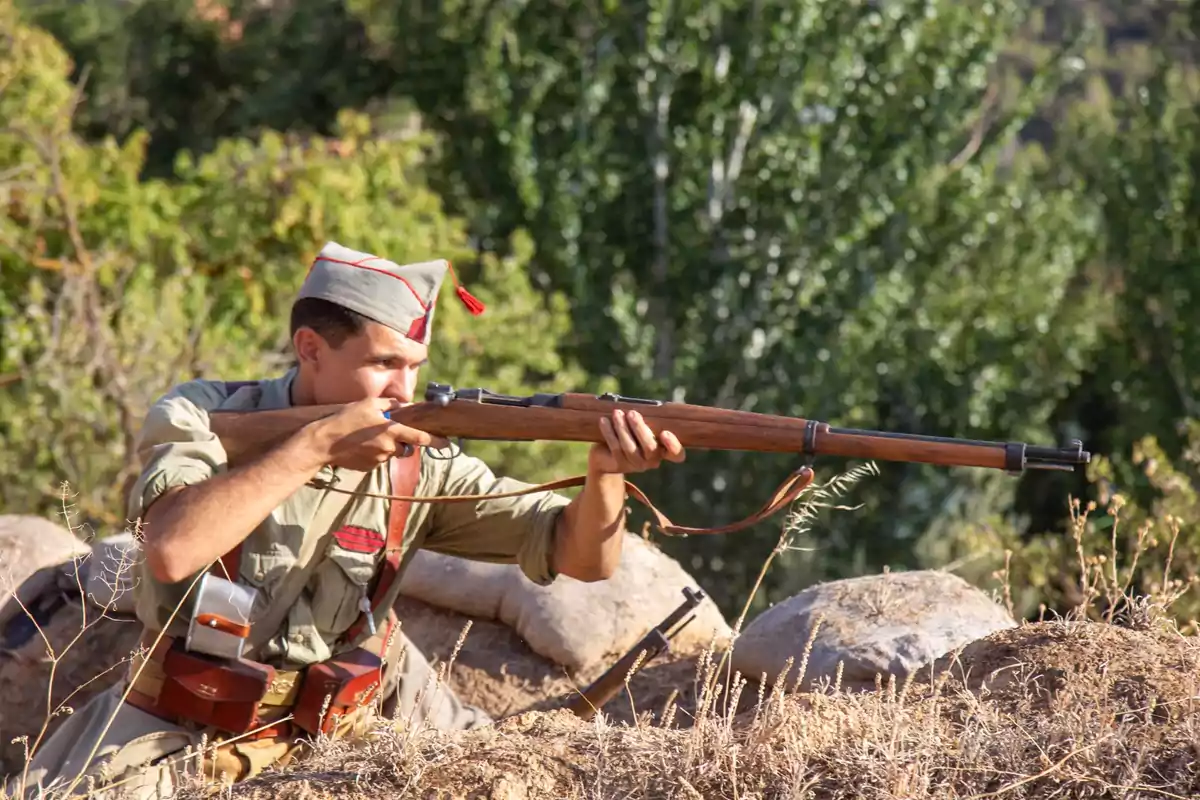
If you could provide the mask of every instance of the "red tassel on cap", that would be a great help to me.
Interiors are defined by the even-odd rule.
[[[452,279],[456,287],[455,292],[459,299],[471,314],[476,316],[480,315],[484,312],[485,308],[484,304],[466,290],[459,282],[451,263],[447,260],[447,265]]]

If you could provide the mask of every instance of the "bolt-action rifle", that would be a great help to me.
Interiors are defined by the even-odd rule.
[[[619,692],[621,688],[634,672],[643,668],[660,654],[670,649],[670,640],[674,638],[696,617],[693,611],[705,597],[702,591],[683,587],[684,601],[661,622],[652,629],[620,659],[568,703],[564,706],[585,721],[589,719]]]
[[[998,442],[835,427],[816,420],[611,394],[543,393],[521,396],[499,394],[480,388],[455,390],[449,385],[429,382],[424,400],[390,413],[390,420],[450,440],[476,440],[604,442],[598,421],[618,409],[638,412],[656,435],[668,429],[685,448],[790,453],[803,457],[805,463],[785,480],[758,512],[740,521],[716,528],[691,528],[672,524],[633,483],[626,482],[626,490],[653,513],[665,534],[729,533],[753,525],[787,507],[813,481],[812,458],[823,455],[874,460],[995,469],[1015,474],[1032,469],[1071,471],[1091,458],[1078,439],[1063,447],[1036,446],[1018,442]],[[210,414],[212,429],[221,440],[232,464],[289,437],[304,425],[337,412],[342,406],[324,405],[248,411],[218,411]],[[577,476],[489,497],[509,496],[581,486],[585,477]],[[391,497],[412,502],[474,502],[484,496]]]

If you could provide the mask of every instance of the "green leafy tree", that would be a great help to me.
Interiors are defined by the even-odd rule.
[[[1081,145],[1073,151],[1075,167],[1086,176],[1090,192],[1098,197],[1103,214],[1105,282],[1119,293],[1120,301],[1107,332],[1105,358],[1097,364],[1091,392],[1080,399],[1109,407],[1108,424],[1097,426],[1116,452],[1125,452],[1146,434],[1153,435],[1172,457],[1179,457],[1186,445],[1187,430],[1178,420],[1200,417],[1200,381],[1195,370],[1200,361],[1200,337],[1193,324],[1200,310],[1200,274],[1197,270],[1200,241],[1200,73],[1195,60],[1179,57],[1188,45],[1200,55],[1200,3],[1182,5],[1172,38],[1159,44],[1152,53],[1153,71],[1112,104],[1112,113],[1096,113],[1085,107],[1078,109],[1072,132]]]
[[[1101,105],[1081,100],[1069,105],[1060,129],[1061,147],[1056,154],[1062,169],[1077,176],[1100,213],[1092,282],[1114,299],[1100,326],[1100,347],[1086,365],[1077,386],[1055,411],[1055,418],[1072,421],[1098,456],[1084,484],[1071,487],[1082,502],[1094,500],[1098,505],[1080,534],[1084,551],[1107,560],[1087,567],[1110,569],[1119,561],[1119,579],[1140,593],[1172,591],[1162,578],[1169,565],[1173,577],[1188,582],[1197,576],[1196,429],[1200,341],[1191,323],[1200,311],[1200,278],[1196,269],[1200,240],[1200,70],[1197,66],[1200,3],[1144,4],[1162,11],[1159,37],[1148,47],[1141,73],[1131,75],[1123,90]],[[935,560],[958,560],[973,579],[986,580],[991,567],[972,560],[971,553],[1012,551],[1012,567],[1021,612],[1036,614],[1040,603],[1062,613],[1077,605],[1084,587],[1077,579],[1080,558],[1074,538],[1058,533],[1021,537],[1010,521],[995,515],[971,521],[960,517],[928,532],[921,545]],[[1194,592],[1173,608],[1182,623],[1197,617],[1197,600]],[[1043,529],[1034,521],[1031,532]]]
[[[1095,351],[1102,300],[1082,274],[1099,221],[1079,180],[1014,145],[1020,128],[1060,79],[1061,58],[1041,64],[1026,90],[1002,69],[999,56],[1025,19],[1020,7],[913,0],[894,2],[563,4],[535,2],[504,6],[462,0],[426,6],[376,0],[351,4],[404,81],[398,85],[446,135],[446,194],[462,204],[483,247],[501,249],[508,229],[527,228],[537,246],[537,281],[570,294],[575,310],[575,350],[590,373],[614,375],[623,392],[822,419],[837,424],[939,434],[1044,441],[1074,434],[1048,425],[1049,416]],[[863,510],[816,527],[811,542],[820,552],[785,558],[765,601],[825,576],[917,562],[912,544],[955,498],[980,513],[1011,507],[1014,482],[1006,476],[977,477],[964,471],[885,465],[881,476],[855,488]],[[673,518],[693,524],[724,522],[750,512],[795,464],[795,459],[695,452],[687,463],[638,480]],[[778,532],[764,529],[753,534],[701,539],[671,545],[726,603],[742,595]],[[438,64],[438,80],[405,66]]]
[[[1187,310],[1189,145],[1182,72],[1145,94],[1144,124],[1127,152],[1120,138],[1102,138],[1104,116],[1065,128],[1064,97],[1095,101],[1097,72],[1119,66],[1117,53],[1085,47],[1087,73],[1063,77],[1064,58],[1046,45],[1067,37],[1080,12],[1103,7],[1100,24],[1124,37],[1151,5],[1047,3],[972,7],[935,0],[859,2],[516,5],[300,0],[283,4],[170,0],[85,4],[42,0],[22,5],[63,39],[90,82],[75,124],[90,136],[151,131],[141,172],[181,176],[153,201],[163,219],[206,233],[203,244],[158,242],[151,261],[160,281],[183,269],[221,334],[201,333],[200,345],[237,342],[229,351],[283,353],[277,318],[293,284],[290,270],[339,224],[392,248],[385,219],[348,210],[332,223],[332,180],[360,193],[362,184],[338,170],[389,167],[344,149],[355,136],[405,138],[410,97],[437,138],[422,138],[418,179],[452,211],[463,250],[483,252],[478,268],[458,259],[477,293],[512,284],[491,313],[541,304],[526,288],[551,293],[546,316],[514,317],[500,329],[466,319],[487,347],[447,350],[473,382],[502,387],[460,356],[467,352],[494,365],[526,352],[509,333],[525,319],[546,319],[587,372],[556,354],[531,370],[556,388],[602,389],[821,418],[834,423],[942,434],[1049,441],[1079,436],[1096,452],[1126,449],[1149,429],[1172,455],[1183,447],[1173,421],[1187,411]],[[825,576],[957,559],[955,533],[1001,523],[1014,533],[1061,528],[1066,489],[1091,491],[1086,484],[1043,473],[1024,481],[973,471],[883,465],[882,476],[855,487],[862,510],[818,525],[808,543],[819,550],[785,558],[765,601]],[[687,464],[635,479],[677,522],[719,523],[749,512],[795,464],[790,458],[693,452]],[[739,597],[776,535],[770,524],[748,534],[671,544],[726,603]],[[985,575],[1003,559],[1003,543],[982,537],[971,559]],[[371,134],[337,126],[344,106],[368,110]],[[1120,481],[1154,492],[1119,452],[1113,462]],[[520,369],[505,373],[513,391],[531,391]],[[530,453],[528,445],[488,445],[479,452]],[[1040,46],[1026,47],[1030,29],[1046,34]],[[1166,219],[1174,233],[1160,238],[1153,224]],[[1120,111],[1118,130],[1142,118]],[[1049,149],[1020,147],[1031,134]],[[1183,17],[1166,28],[1191,35]],[[258,188],[240,198],[242,176]]]
[[[143,171],[150,176],[167,177],[179,152],[208,153],[221,139],[276,130],[332,135],[341,109],[361,107],[371,99],[387,94],[392,81],[389,70],[378,65],[365,41],[362,28],[341,3],[324,0],[290,0],[286,3],[266,3],[250,0],[18,0],[28,21],[51,32],[72,55],[74,80],[86,79],[87,89],[74,120],[76,129],[92,140],[112,135],[122,140],[140,130],[150,134]]]
[[[140,131],[120,146],[112,138],[93,145],[70,133],[74,94],[67,57],[51,36],[18,20],[11,0],[0,0],[0,117],[0,198],[11,213],[0,221],[0,309],[3,313],[0,401],[0,506],[32,513],[54,513],[62,481],[69,482],[78,515],[108,531],[122,526],[122,492],[136,469],[131,443],[148,403],[176,382],[198,376],[237,379],[274,373],[287,367],[287,309],[310,261],[329,239],[403,261],[447,257],[490,309],[481,317],[469,316],[446,291],[439,309],[431,379],[490,386],[499,391],[533,390],[581,380],[578,367],[558,354],[559,339],[570,335],[569,310],[559,294],[545,298],[530,286],[524,263],[531,246],[518,232],[506,257],[474,258],[462,222],[446,214],[422,177],[433,141],[413,119],[405,130],[384,136],[359,114],[343,114],[335,138],[284,137],[278,134],[223,141],[203,158],[180,157],[175,180],[141,180],[147,138]],[[497,443],[473,449],[501,472],[536,481],[583,469],[586,446]]]

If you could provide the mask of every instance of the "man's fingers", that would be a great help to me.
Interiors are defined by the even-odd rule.
[[[624,414],[620,411],[614,412],[614,429],[622,451],[630,456],[635,456],[639,455],[640,451],[637,443],[630,432],[628,424]]]
[[[385,413],[398,410],[404,406],[398,399],[381,397],[374,398],[369,401],[371,405],[379,411]]]
[[[615,457],[619,456],[621,450],[621,446],[614,429],[613,422],[607,417],[600,418],[600,426],[602,435],[609,450]]]
[[[665,453],[665,458],[676,463],[680,463],[684,461],[686,457],[685,451],[677,437],[672,433],[668,431],[663,431],[660,436]]]
[[[366,444],[372,451],[371,456],[380,461],[392,456],[396,452],[398,444],[394,439],[385,433],[375,437]]]
[[[645,422],[642,416],[636,412],[630,412],[627,417],[631,422],[632,431],[637,440],[640,445],[641,452],[648,457],[653,457],[654,453],[658,450],[658,442],[653,432]]]
[[[396,399],[379,397],[370,399],[366,401],[367,407],[371,409],[371,414],[382,416],[384,419],[391,420],[393,413],[403,408],[407,405]]]

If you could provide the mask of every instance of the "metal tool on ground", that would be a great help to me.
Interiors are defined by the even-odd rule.
[[[684,587],[682,591],[686,599],[661,622],[652,629],[618,661],[565,706],[583,720],[591,719],[595,713],[617,694],[636,670],[642,668],[670,647],[670,641],[695,618],[694,610],[705,597],[702,591]]]

